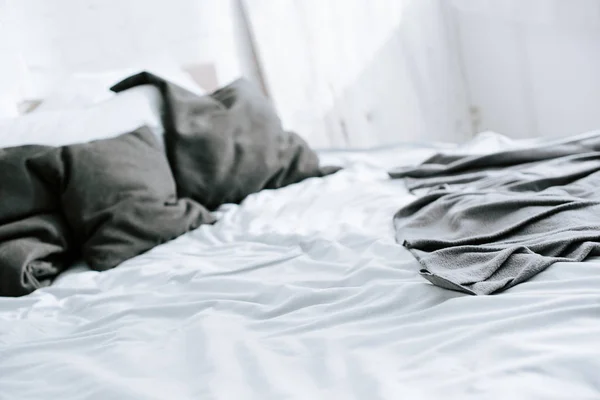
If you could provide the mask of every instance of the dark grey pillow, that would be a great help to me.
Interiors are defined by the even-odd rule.
[[[28,169],[27,160],[51,149],[51,147],[31,145],[0,149],[0,296],[19,296],[27,294],[40,287],[49,285],[54,278],[72,262],[76,254],[70,245],[71,232],[61,212],[58,199],[39,177]]]
[[[300,136],[283,130],[274,107],[258,88],[245,79],[239,79],[207,96],[199,96],[150,73],[143,72],[125,79],[110,89],[117,92],[145,84],[153,84],[160,90],[163,100],[163,124],[165,128],[165,143],[169,159],[180,195],[195,199],[212,210],[224,203],[239,203],[248,195],[264,189],[274,189],[297,182],[310,177],[318,177],[337,171],[338,167],[321,169],[316,155]]]
[[[148,128],[142,127],[135,131],[113,138],[62,147],[45,153],[30,160],[31,168],[60,191],[60,197],[65,216],[81,246],[83,258],[95,270],[106,270],[159,244],[174,238],[201,224],[214,222],[214,218],[204,207],[189,199],[177,199],[176,186],[166,158],[155,137]]]
[[[37,215],[7,224],[0,225],[0,296],[21,296],[32,292],[38,288],[50,285],[54,278],[65,269],[74,261],[76,253],[70,242],[71,233],[63,217],[57,212]]]

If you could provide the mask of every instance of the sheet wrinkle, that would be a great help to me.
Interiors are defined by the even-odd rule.
[[[600,133],[555,144],[547,144],[534,148],[518,149],[481,155],[437,154],[417,167],[398,169],[389,173],[392,178],[408,178],[407,185],[412,189],[430,189],[431,191],[402,208],[395,214],[394,221],[397,241],[410,250],[420,263],[423,277],[438,286],[471,294],[491,294],[501,292],[534,276],[558,261],[583,261],[588,255],[600,253],[600,151]]]
[[[600,348],[596,345],[600,332],[600,319],[595,316],[600,301],[598,260],[584,263],[557,263],[528,281],[507,290],[502,296],[471,296],[433,286],[418,275],[418,262],[393,240],[392,218],[397,208],[414,200],[400,180],[380,179],[386,170],[363,166],[318,180],[254,195],[241,204],[223,206],[220,226],[202,227],[105,273],[93,273],[81,268],[68,272],[53,285],[20,299],[0,299],[0,383],[4,397],[26,400],[58,398],[66,400],[119,398],[124,400],[216,398],[220,399],[273,398],[273,393],[292,399],[401,397],[428,400],[447,398],[478,400],[498,395],[515,399],[599,397],[594,371],[600,370]],[[385,156],[385,162],[419,159],[409,149],[395,149]],[[258,269],[242,268],[278,259],[286,260],[291,248],[300,253],[300,242],[306,251],[295,258]],[[338,156],[351,161],[355,154],[327,154],[336,165]],[[370,156],[374,165],[383,161],[376,151]],[[85,338],[89,327],[90,340],[70,340],[72,336]],[[111,321],[111,317],[127,310],[134,311]],[[260,365],[261,376],[255,376],[256,365]],[[539,352],[547,352],[541,365]],[[327,241],[312,242],[314,235]],[[50,339],[59,345],[43,345]]]

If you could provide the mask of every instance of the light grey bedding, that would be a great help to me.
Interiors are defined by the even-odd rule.
[[[435,285],[476,295],[497,293],[526,280],[558,261],[581,261],[591,254],[598,254],[600,248],[600,135],[531,148],[511,150],[480,156],[436,155],[415,168],[390,171],[391,178],[404,178],[411,191],[427,191],[420,198],[398,211],[394,218],[397,241],[409,249],[422,265],[421,274]]]

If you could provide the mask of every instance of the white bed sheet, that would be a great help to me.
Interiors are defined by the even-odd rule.
[[[22,298],[0,300],[0,399],[442,399],[600,399],[600,261],[555,265],[533,279],[496,296],[474,297],[432,286],[417,274],[418,264],[406,250],[394,242],[392,216],[397,209],[412,199],[401,182],[387,179],[384,169],[396,164],[417,162],[433,153],[432,149],[400,147],[368,152],[324,152],[321,158],[343,162],[349,169],[322,179],[311,179],[283,189],[255,194],[239,206],[227,205],[220,210],[220,220],[215,226],[205,226],[129,261],[114,270],[98,273],[79,267],[64,275],[54,285]],[[492,134],[471,143],[469,149],[494,149],[507,143]]]

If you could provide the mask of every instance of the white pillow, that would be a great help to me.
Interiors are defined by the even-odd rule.
[[[162,144],[163,129],[160,116],[161,100],[159,91],[151,85],[143,85],[119,93],[110,99],[84,109],[77,109],[39,112],[27,114],[16,118],[0,119],[0,147],[9,147],[30,144],[37,144],[59,146],[113,137],[123,133],[131,131],[143,125],[147,125],[157,136]]]
[[[155,74],[199,95],[207,93],[184,71],[171,63],[161,62],[147,67],[141,66],[97,73],[77,73],[70,76],[58,84],[56,89],[43,99],[42,103],[31,112],[42,112],[59,110],[84,108],[113,97],[116,94],[110,91],[110,87],[129,76],[144,70]]]

